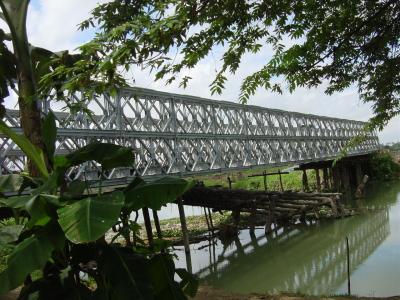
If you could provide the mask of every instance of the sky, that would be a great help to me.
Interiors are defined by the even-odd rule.
[[[95,7],[97,3],[106,1],[92,0],[32,0],[28,16],[28,33],[30,41],[34,45],[44,47],[54,51],[65,50],[72,50],[84,42],[89,41],[94,32],[79,32],[76,25],[89,16],[91,10]],[[366,121],[372,116],[372,111],[369,105],[359,100],[356,86],[349,88],[343,92],[334,94],[330,96],[324,94],[324,85],[314,89],[299,88],[291,94],[286,90],[282,96],[260,88],[250,100],[248,104],[291,111]],[[237,74],[228,76],[226,87],[222,94],[211,96],[209,86],[214,77],[219,64],[218,53],[213,53],[186,74],[193,78],[186,89],[179,88],[178,82],[167,86],[161,81],[154,82],[153,75],[138,68],[134,69],[130,75],[134,80],[136,86],[171,92],[229,101],[238,102],[240,84],[244,77],[259,69],[270,56],[270,50],[266,48],[256,55],[245,55]],[[395,142],[400,141],[400,115],[389,123],[384,130],[378,133],[381,143]]]

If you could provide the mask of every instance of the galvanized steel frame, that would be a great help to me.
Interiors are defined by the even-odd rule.
[[[91,116],[81,112],[74,114],[62,112],[56,109],[56,104],[50,100],[44,102],[43,109],[44,114],[51,108],[57,117],[58,135],[56,150],[58,154],[64,154],[83,146],[94,140],[132,147],[136,155],[135,165],[130,168],[112,170],[105,175],[109,180],[126,178],[135,175],[147,176],[167,174],[174,174],[182,176],[261,166],[272,166],[323,160],[335,158],[351,138],[362,133],[364,122],[326,117],[238,104],[231,102],[211,100],[190,96],[167,93],[141,88],[121,88],[115,98],[105,95],[96,96],[90,101],[83,101],[78,93],[71,98],[70,102],[82,102],[95,113]],[[0,135],[1,148],[0,159],[2,173],[13,173],[23,170],[27,159],[14,143],[4,136]],[[96,181],[100,177],[99,167],[93,162],[71,170],[68,175],[69,179],[84,178]],[[379,145],[377,135],[373,132],[365,141],[349,151],[349,155],[360,155],[376,151]],[[6,123],[17,131],[21,131],[18,110],[8,110],[5,119]]]

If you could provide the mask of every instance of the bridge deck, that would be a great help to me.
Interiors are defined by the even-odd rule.
[[[323,160],[335,158],[351,138],[362,133],[363,122],[298,113],[206,99],[190,96],[166,93],[140,88],[127,88],[119,90],[117,97],[105,95],[95,96],[90,102],[81,98],[79,93],[70,99],[71,104],[80,102],[95,113],[90,116],[82,112],[74,114],[66,113],[57,108],[57,102],[50,100],[44,102],[43,108],[44,114],[50,109],[56,113],[58,129],[57,154],[64,154],[83,146],[94,140],[114,143],[131,147],[135,150],[136,158],[135,167],[113,170],[107,175],[109,179],[117,179],[137,174],[144,176],[167,174],[189,175],[207,172],[214,172],[259,166],[270,166]],[[1,173],[17,172],[23,169],[26,159],[23,154],[13,142],[0,134],[1,148]],[[85,175],[87,179],[97,179],[99,175],[98,167],[94,162],[70,171],[69,175],[71,179]],[[351,150],[349,155],[358,155],[375,151],[378,146],[378,139],[375,133],[368,136],[367,140]],[[20,126],[19,113],[14,110],[8,110],[5,118],[8,125],[18,131]]]

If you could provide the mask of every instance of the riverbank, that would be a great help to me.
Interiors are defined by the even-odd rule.
[[[314,300],[318,299],[331,300],[349,300],[353,299],[364,300],[400,300],[400,296],[386,297],[368,297],[346,296],[312,296],[291,294],[287,294],[265,295],[255,293],[247,294],[241,294],[231,293],[218,289],[213,288],[208,286],[200,286],[197,295],[192,299],[197,300],[261,300]]]

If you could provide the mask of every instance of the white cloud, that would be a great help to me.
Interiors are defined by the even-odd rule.
[[[98,3],[106,1],[92,0],[35,0],[30,7],[28,14],[28,34],[30,42],[35,45],[47,48],[53,51],[58,51],[67,49],[72,50],[76,48],[82,41],[88,39],[88,34],[84,33],[78,31],[78,24],[89,17],[91,11]]]
[[[72,50],[84,41],[90,39],[90,34],[77,32],[77,24],[89,16],[90,11],[95,7],[98,2],[106,2],[95,0],[34,0],[28,15],[28,29],[30,40],[33,44],[55,50],[67,49]],[[328,96],[324,93],[324,86],[310,90],[302,88],[298,89],[292,94],[286,92],[283,96],[260,89],[250,100],[250,104],[274,108],[350,119],[365,120],[372,116],[372,111],[369,105],[362,103],[359,99],[356,88],[352,87],[341,93]],[[153,82],[153,76],[134,67],[135,84],[139,86],[177,93],[183,93],[210,98],[209,85],[215,75],[215,66],[219,65],[218,57],[221,53],[217,50],[192,70],[186,73],[193,78],[186,90],[179,88],[177,83],[166,87],[163,82]],[[261,67],[270,55],[271,51],[267,47],[258,55],[246,55],[236,75],[229,76],[224,93],[220,96],[213,96],[213,98],[237,102],[241,80],[247,75]],[[400,126],[400,116],[391,121],[383,131],[378,134],[383,143],[400,140],[399,130]]]

